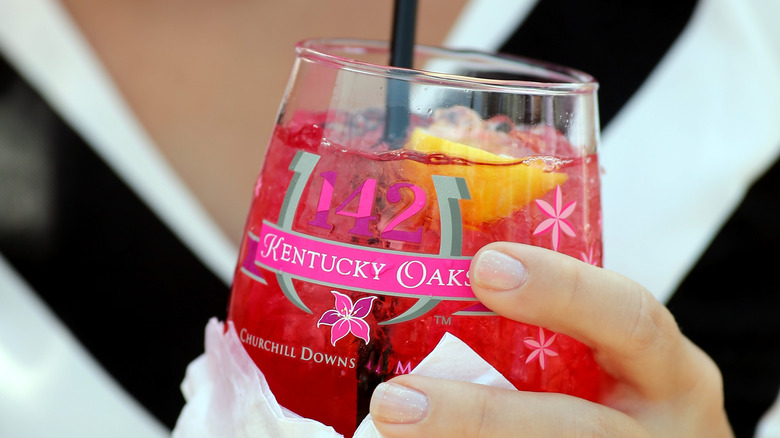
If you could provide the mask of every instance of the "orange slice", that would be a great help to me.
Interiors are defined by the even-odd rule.
[[[482,223],[506,217],[568,180],[566,173],[546,171],[539,160],[505,157],[471,146],[437,137],[418,127],[412,134],[405,148],[428,154],[442,154],[448,157],[468,160],[469,164],[441,164],[425,165],[411,161],[415,166],[414,173],[424,173],[426,181],[431,181],[430,175],[443,175],[464,178],[467,184],[471,200],[460,200],[463,221],[465,226],[478,227]],[[431,193],[432,183],[424,189]]]

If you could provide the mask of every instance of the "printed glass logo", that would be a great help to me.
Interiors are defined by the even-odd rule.
[[[370,342],[370,326],[363,319],[370,313],[373,301],[378,297],[371,296],[359,299],[353,304],[351,299],[347,296],[336,291],[331,291],[335,298],[335,309],[329,310],[324,313],[318,321],[317,326],[324,325],[331,326],[331,343],[334,347],[336,342],[350,333],[361,339],[367,344]]]
[[[289,168],[294,174],[289,185],[276,224],[264,220],[259,235],[249,234],[249,255],[243,262],[242,271],[261,282],[262,276],[256,274],[255,265],[274,272],[284,295],[301,310],[311,313],[296,291],[292,278],[332,287],[375,294],[416,298],[417,302],[406,312],[380,324],[392,324],[414,319],[428,312],[443,300],[476,301],[468,280],[469,257],[461,256],[462,228],[458,199],[470,199],[464,178],[436,175],[432,176],[439,207],[441,234],[438,254],[419,254],[371,248],[322,239],[292,231],[293,217],[320,156],[299,150],[292,161]],[[360,235],[371,235],[369,224],[377,218],[371,214],[377,190],[377,179],[367,178],[343,200],[334,200],[336,173],[328,170],[320,174],[323,180],[314,217],[309,221],[309,225],[329,229],[328,217],[332,203],[339,202],[334,209],[335,214],[354,218],[354,227],[348,232]],[[407,182],[400,182],[390,185],[385,193],[388,203],[398,203],[402,189],[410,190],[414,200],[380,229],[380,237],[384,239],[418,242],[422,239],[422,227],[409,231],[398,229],[398,225],[424,208],[427,198],[424,189]],[[343,321],[352,321],[353,315],[342,314],[343,318],[333,322],[334,331],[338,322],[342,321],[335,333],[342,334]],[[322,318],[319,323],[327,325],[335,318],[335,313]],[[362,334],[357,322],[345,333]],[[346,205],[357,202],[357,209],[347,212]],[[338,304],[334,312],[344,311]]]

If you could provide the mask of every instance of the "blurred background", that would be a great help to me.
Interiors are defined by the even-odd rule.
[[[390,38],[393,2],[388,0],[111,0],[0,0],[0,438],[79,437],[167,437],[184,403],[178,387],[188,363],[203,351],[203,330],[210,317],[224,318],[236,249],[263,154],[293,62],[295,42],[312,37]],[[739,436],[753,437],[756,424],[779,394],[780,295],[772,275],[780,259],[780,165],[780,26],[780,2],[765,0],[639,0],[628,2],[565,0],[419,0],[417,42],[501,51],[560,63],[592,73],[600,83],[605,265],[644,284],[672,309],[684,333],[711,355],[724,372],[727,409]]]

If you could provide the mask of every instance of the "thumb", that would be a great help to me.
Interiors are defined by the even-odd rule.
[[[403,375],[379,385],[372,396],[370,411],[375,425],[384,438],[486,437],[495,438],[522,436],[527,437],[578,436],[622,437],[628,436],[637,437],[645,436],[634,420],[622,413],[594,403],[561,394],[524,392],[494,388],[478,384],[413,375]]]

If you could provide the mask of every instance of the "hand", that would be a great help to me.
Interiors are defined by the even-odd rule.
[[[580,262],[570,257],[544,249],[519,244],[495,243],[485,247],[476,255],[470,269],[473,290],[482,303],[503,316],[567,334],[590,346],[598,363],[618,381],[601,405],[566,395],[502,390],[475,384],[411,375],[399,376],[377,387],[371,402],[371,413],[377,428],[385,438],[482,437],[706,437],[713,438],[734,436],[723,408],[722,376],[713,361],[681,333],[669,311],[641,286],[618,274]]]

